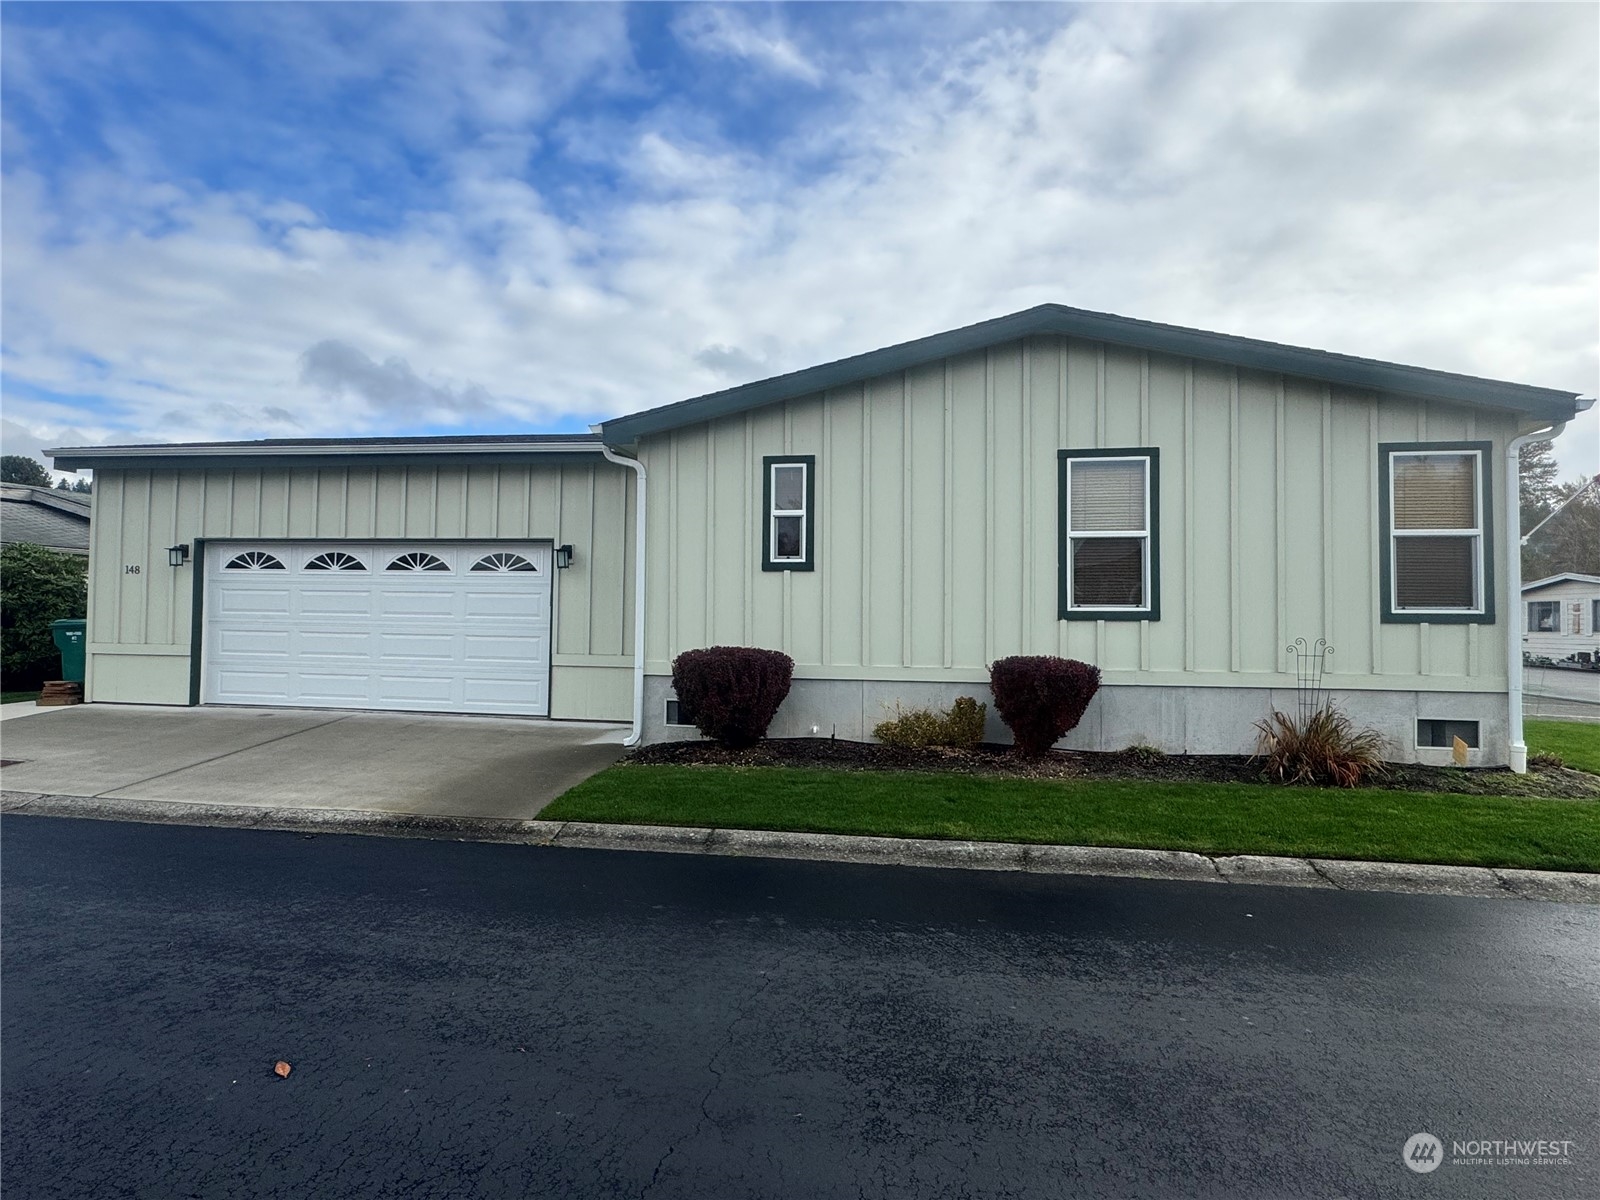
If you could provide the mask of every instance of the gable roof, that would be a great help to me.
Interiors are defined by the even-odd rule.
[[[1493,380],[1117,316],[1053,304],[1046,304],[988,321],[610,420],[599,426],[604,440],[610,445],[627,445],[645,436],[773,404],[1029,336],[1061,335],[1401,395],[1450,400],[1469,405],[1521,412],[1543,420],[1566,420],[1579,411],[1579,393]]]
[[[92,513],[92,498],[82,493],[72,493],[38,486],[6,483],[0,486],[0,541],[7,543],[25,542],[77,553],[86,553],[89,545],[89,524]]]
[[[1600,576],[1575,573],[1563,573],[1524,584],[1521,590],[1525,593],[1566,582],[1585,583],[1600,586]]]

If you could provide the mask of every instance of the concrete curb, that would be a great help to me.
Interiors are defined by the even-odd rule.
[[[481,818],[452,818],[366,810],[296,809],[51,795],[0,791],[0,813],[302,832],[418,837],[543,846],[777,858],[874,864],[1156,879],[1219,884],[1279,886],[1510,899],[1600,905],[1600,874],[1245,855],[1213,857],[1182,851],[921,839],[770,831]]]

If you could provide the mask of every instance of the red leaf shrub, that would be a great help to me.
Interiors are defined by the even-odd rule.
[[[996,660],[990,667],[990,680],[997,713],[1012,732],[1015,745],[1025,757],[1043,756],[1054,743],[1077,725],[1100,684],[1100,670],[1093,665],[1052,656],[1015,656]]]
[[[718,646],[681,653],[673,662],[672,681],[680,703],[703,734],[730,748],[745,748],[761,740],[789,690],[793,673],[793,659],[781,652],[762,648]]]

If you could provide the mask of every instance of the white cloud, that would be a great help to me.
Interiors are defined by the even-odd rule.
[[[819,86],[825,77],[821,68],[807,58],[786,34],[778,30],[774,10],[765,11],[766,29],[760,28],[739,9],[705,4],[692,4],[683,10],[674,24],[674,32],[680,41],[704,53],[753,62],[781,75]]]
[[[82,174],[59,196],[17,167],[5,179],[6,371],[40,388],[101,395],[124,407],[126,431],[154,439],[393,432],[408,422],[573,426],[1049,301],[1591,393],[1597,388],[1600,137],[1594,91],[1569,83],[1596,77],[1596,10],[1588,7],[1087,7],[1048,39],[1000,29],[894,75],[875,65],[849,73],[789,48],[839,95],[833,118],[760,155],[705,135],[695,115],[661,104],[630,125],[583,131],[589,160],[612,166],[627,190],[563,208],[516,168],[531,137],[516,99],[442,80],[441,102],[507,123],[504,140],[450,154],[450,202],[381,234],[354,232],[269,197],[201,192],[175,181]],[[728,31],[754,28],[729,10],[688,10],[703,48],[780,63]],[[1565,474],[1595,471],[1599,443],[1592,411],[1557,446]],[[438,35],[462,61],[499,63],[492,24]],[[42,429],[63,416],[21,395],[7,398],[8,413]],[[336,346],[343,374],[308,371]]]

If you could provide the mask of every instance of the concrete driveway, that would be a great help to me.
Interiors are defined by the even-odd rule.
[[[0,770],[6,790],[93,797],[286,808],[326,808],[451,817],[532,818],[548,801],[620,758],[627,726],[492,717],[242,708],[175,708],[94,704],[47,710],[4,722],[0,753],[11,764]]]

